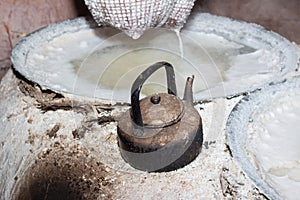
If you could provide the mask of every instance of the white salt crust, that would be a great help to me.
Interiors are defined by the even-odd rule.
[[[94,29],[86,20],[81,18],[50,26],[30,35],[17,45],[12,54],[12,59],[15,69],[29,79],[44,87],[69,95],[74,98],[79,97],[90,98],[96,100],[102,99],[115,101],[128,102],[129,98],[129,89],[133,81],[142,70],[155,62],[163,60],[168,61],[174,65],[176,73],[177,84],[181,95],[186,76],[195,75],[195,100],[204,100],[218,97],[231,96],[256,89],[266,83],[283,79],[284,75],[297,67],[297,57],[294,47],[286,40],[275,33],[267,31],[257,25],[234,21],[227,18],[214,16],[207,14],[197,14],[192,16],[182,31],[181,35],[183,46],[183,59],[181,59],[180,44],[175,32],[164,29],[153,29],[147,32],[138,40],[133,40],[125,35],[111,28],[105,27]],[[155,90],[162,90],[165,85],[163,71],[158,73],[151,79],[143,92],[147,95]]]
[[[242,165],[243,169],[259,188],[271,199],[294,199],[300,195],[299,191],[300,183],[300,156],[299,145],[300,139],[299,132],[300,128],[299,124],[300,114],[300,82],[299,77],[292,77],[286,82],[268,86],[259,91],[255,92],[248,97],[244,98],[234,109],[229,118],[227,125],[227,139],[232,151],[233,155],[238,161]]]

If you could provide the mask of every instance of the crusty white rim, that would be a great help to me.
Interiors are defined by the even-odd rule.
[[[280,60],[281,60],[279,68],[281,69],[279,73],[274,73],[271,79],[262,81],[260,85],[247,85],[236,90],[231,89],[222,84],[198,93],[194,94],[194,101],[210,100],[215,98],[235,96],[246,92],[250,92],[262,87],[266,84],[273,82],[279,82],[284,79],[285,75],[289,72],[295,70],[297,67],[298,57],[295,47],[287,40],[276,33],[269,31],[258,25],[230,19],[225,17],[216,16],[204,13],[201,14],[193,14],[184,28],[189,31],[195,31],[205,33],[212,33],[224,37],[224,38],[238,43],[245,44],[258,48],[266,49],[280,54]],[[46,41],[48,41],[65,33],[71,33],[86,29],[95,28],[96,24],[90,20],[83,18],[76,18],[76,19],[64,21],[59,23],[50,25],[31,34],[22,39],[13,49],[11,58],[14,68],[27,79],[40,85],[41,87],[49,89],[62,94],[73,99],[96,102],[101,102],[114,103],[116,102],[111,102],[111,99],[99,99],[80,95],[69,92],[57,90],[50,85],[42,81],[38,81],[32,80],[30,73],[26,69],[27,56],[30,52],[30,51]],[[219,91],[224,89],[224,94],[222,95],[213,93],[215,91]],[[21,53],[24,56],[16,56]]]
[[[247,96],[242,99],[233,109],[229,116],[226,127],[226,136],[227,142],[229,146],[233,156],[241,166],[243,170],[246,174],[253,182],[260,191],[270,199],[282,199],[278,193],[265,182],[254,163],[248,155],[245,148],[246,144],[247,136],[247,132],[245,129],[250,120],[252,113],[253,113],[260,108],[259,106],[263,101],[266,105],[266,98],[269,102],[274,101],[271,94],[283,91],[287,91],[288,89],[299,88],[300,86],[300,81],[299,77],[297,78],[293,78],[292,80],[280,83],[268,85],[263,88],[251,93]]]

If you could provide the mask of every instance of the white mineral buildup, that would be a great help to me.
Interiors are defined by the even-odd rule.
[[[130,36],[135,39],[139,38],[145,30],[152,28],[157,27],[164,25],[173,29],[181,29],[185,23],[188,16],[189,16],[195,0],[84,0],[96,22],[101,25],[104,23],[107,23],[123,31]]]
[[[255,91],[241,100],[235,107],[229,117],[227,124],[227,142],[231,150],[233,156],[239,163],[242,167],[244,172],[250,177],[258,189],[270,199],[294,199],[300,195],[299,191],[300,183],[300,158],[299,145],[300,139],[299,135],[300,93],[300,85],[299,72],[295,71],[290,73],[286,80],[284,81],[267,85],[260,90]]]
[[[275,94],[267,97],[268,105],[262,106],[254,112],[252,117],[253,122],[248,125],[247,130],[249,141],[248,147],[254,156],[255,160],[258,164],[261,171],[270,185],[277,190],[279,194],[287,199],[293,199],[300,196],[300,150],[299,146],[300,140],[300,128],[299,124],[300,116],[300,89],[296,88],[290,89],[284,88],[284,91]]]
[[[72,98],[76,96],[87,98],[128,102],[132,82],[144,69],[152,64],[163,60],[171,63],[174,67],[179,96],[182,97],[185,80],[188,76],[195,75],[194,94],[194,100],[205,100],[218,97],[231,96],[241,93],[254,90],[266,83],[284,79],[285,74],[297,68],[297,59],[295,48],[286,40],[278,35],[253,24],[231,20],[227,18],[214,16],[207,14],[197,14],[191,16],[189,21],[181,31],[181,43],[174,31],[161,28],[148,30],[138,40],[133,40],[125,34],[111,27],[91,27],[91,23],[81,18],[53,25],[28,36],[14,49],[12,56],[13,63],[16,69],[28,79],[42,86],[65,94],[71,94]],[[163,69],[154,74],[143,88],[142,95],[148,95],[154,92],[165,92],[165,75]]]

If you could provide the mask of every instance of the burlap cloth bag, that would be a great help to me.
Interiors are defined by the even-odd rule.
[[[150,28],[163,26],[174,29],[178,29],[182,28],[186,20],[189,15],[194,4],[194,0],[85,0],[85,2],[92,14],[97,23],[100,24],[106,23],[111,25],[123,31],[131,37],[136,39],[142,35],[144,31]]]

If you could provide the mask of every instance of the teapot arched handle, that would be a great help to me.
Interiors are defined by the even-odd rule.
[[[144,126],[141,113],[139,100],[140,96],[140,92],[142,87],[145,82],[154,72],[163,67],[165,67],[167,79],[168,93],[177,96],[177,92],[175,80],[175,75],[173,66],[170,63],[162,61],[164,62],[158,62],[154,64],[149,67],[139,75],[133,84],[131,88],[131,99],[132,115],[132,119],[135,123],[137,125],[142,127]]]

